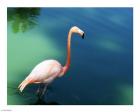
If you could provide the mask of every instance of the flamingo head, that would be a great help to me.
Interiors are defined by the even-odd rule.
[[[79,28],[77,26],[73,26],[71,29],[72,34],[73,33],[76,33],[80,35],[82,38],[83,40],[84,38],[84,31],[83,31]]]

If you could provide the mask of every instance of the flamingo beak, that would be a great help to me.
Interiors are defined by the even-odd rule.
[[[83,32],[82,39],[84,39],[84,35],[85,35]]]

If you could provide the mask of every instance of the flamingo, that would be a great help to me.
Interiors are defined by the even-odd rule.
[[[22,92],[25,88],[27,85],[35,83],[35,84],[39,83],[45,85],[43,89],[41,89],[42,91],[40,96],[43,96],[47,88],[48,84],[50,84],[55,79],[59,77],[62,77],[68,70],[70,66],[70,62],[71,50],[71,38],[73,33],[79,34],[81,38],[82,37],[84,40],[84,31],[83,31],[79,28],[76,26],[72,26],[74,27],[71,27],[68,34],[67,47],[67,56],[66,63],[63,67],[57,60],[46,60],[42,62],[35,66],[33,70],[31,72],[22,82],[18,87],[20,92]],[[40,86],[37,91],[37,93],[40,93]]]

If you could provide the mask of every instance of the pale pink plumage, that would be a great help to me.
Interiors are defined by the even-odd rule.
[[[53,81],[57,76],[58,78],[60,74],[61,75],[63,68],[59,62],[55,60],[46,60],[40,63],[36,66],[35,67],[31,72],[26,78],[19,86],[21,93],[26,86],[27,85],[31,83],[49,83]]]
[[[77,27],[75,26],[71,28],[68,35],[67,51],[67,58],[65,66],[63,68],[61,65],[58,61],[54,60],[46,60],[40,63],[36,66],[35,67],[31,72],[25,79],[18,87],[21,92],[22,92],[27,85],[33,83],[46,83],[48,84],[52,82],[55,78],[60,77],[64,75],[68,69],[70,65],[70,51],[71,39],[72,33],[78,33],[83,39],[84,33],[81,29],[80,29]]]

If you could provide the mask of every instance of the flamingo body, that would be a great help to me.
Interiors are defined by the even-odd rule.
[[[47,83],[47,80],[51,77],[56,77],[60,74],[62,70],[62,66],[61,65],[58,61],[54,60],[46,60],[42,62],[35,66],[36,67],[32,70],[31,75],[31,77],[35,77],[35,81],[36,79],[38,83],[38,81],[41,83]]]
[[[35,66],[33,70],[31,72],[26,78],[19,86],[21,93],[23,90],[28,84],[33,83],[50,83],[56,78],[60,76],[58,75],[61,75],[63,68],[59,62],[55,60],[46,60],[42,62]]]

